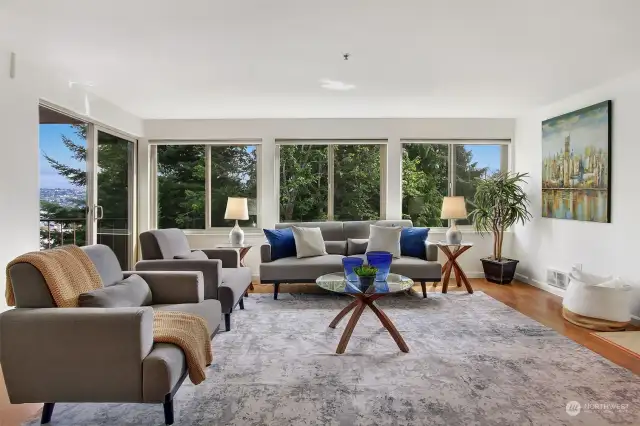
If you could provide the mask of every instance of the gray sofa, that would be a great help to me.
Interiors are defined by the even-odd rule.
[[[199,315],[205,319],[214,335],[219,330],[221,319],[221,306],[218,300],[205,300],[203,277],[201,272],[135,272],[146,281],[151,291],[151,306],[112,308],[83,307],[69,308],[57,308],[41,273],[29,263],[15,264],[9,271],[15,292],[16,308],[0,314],[0,359],[10,403],[45,403],[41,423],[49,423],[56,402],[116,402],[163,403],[166,423],[173,424],[173,396],[187,376],[186,357],[180,347],[170,344],[153,342],[153,310],[181,311]],[[83,248],[95,265],[106,287],[116,284],[132,273],[122,271],[115,255],[107,246],[96,245]]]
[[[236,306],[244,310],[243,298],[246,294],[252,280],[251,268],[239,266],[239,253],[233,249],[204,249],[200,250],[206,255],[205,259],[179,259],[175,257],[186,257],[193,252],[183,231],[179,229],[172,228],[147,231],[140,234],[140,243],[142,258],[135,266],[135,271],[199,271],[203,273],[204,279],[204,299],[219,299],[225,319],[225,328],[228,332],[231,327],[231,313]]]
[[[274,299],[277,299],[280,283],[297,283],[314,282],[321,275],[343,271],[342,258],[348,255],[362,257],[365,261],[366,240],[369,236],[370,224],[381,226],[412,226],[412,222],[408,220],[380,220],[382,221],[320,222],[282,223],[275,224],[276,229],[282,229],[294,225],[302,227],[320,227],[328,255],[298,259],[294,256],[275,260],[271,260],[271,248],[269,244],[261,245],[260,279],[262,283],[274,283]],[[390,271],[406,276],[421,284],[424,298],[426,298],[426,282],[437,282],[441,280],[441,265],[437,262],[438,256],[437,246],[427,242],[426,258],[404,257],[393,259]]]

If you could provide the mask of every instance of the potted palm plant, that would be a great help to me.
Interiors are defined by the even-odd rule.
[[[478,180],[475,196],[472,203],[475,208],[470,214],[476,231],[482,235],[492,232],[494,241],[492,256],[481,259],[486,279],[491,282],[502,284],[509,284],[514,278],[518,260],[503,257],[503,243],[505,230],[518,223],[525,223],[533,217],[528,209],[530,204],[528,197],[522,188],[522,184],[526,183],[527,173],[521,173],[503,172]]]

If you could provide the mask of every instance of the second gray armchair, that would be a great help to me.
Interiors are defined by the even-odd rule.
[[[140,234],[140,243],[143,260],[139,261],[134,268],[138,271],[199,271],[203,273],[204,279],[204,299],[219,299],[225,319],[226,332],[230,330],[231,314],[235,306],[244,309],[243,299],[251,282],[251,272],[249,268],[239,266],[239,255],[237,251],[232,249],[212,249],[192,250],[183,231],[178,228],[146,231]]]

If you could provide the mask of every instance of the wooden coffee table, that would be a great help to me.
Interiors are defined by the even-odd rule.
[[[359,283],[347,281],[343,273],[334,273],[321,276],[316,280],[316,284],[325,290],[350,296],[356,299],[338,313],[338,314],[330,324],[329,328],[335,328],[344,316],[354,309],[354,311],[343,333],[336,351],[337,354],[344,354],[354,329],[366,307],[370,308],[390,334],[402,352],[408,353],[409,349],[401,335],[387,315],[380,308],[374,301],[387,295],[406,291],[412,287],[414,283],[410,278],[396,274],[390,274],[385,282],[377,281],[371,286],[365,289],[360,287]]]

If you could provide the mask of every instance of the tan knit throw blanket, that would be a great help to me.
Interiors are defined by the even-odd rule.
[[[103,287],[102,281],[93,263],[84,251],[74,245],[70,245],[42,251],[26,253],[13,260],[7,265],[6,274],[6,288],[5,293],[7,304],[15,307],[15,299],[9,271],[12,266],[19,263],[29,263],[39,270],[44,278],[56,305],[60,307],[78,307],[78,295]]]
[[[43,276],[57,307],[78,307],[78,295],[104,287],[102,281],[93,263],[84,251],[73,244],[52,249],[24,254],[16,258],[7,265],[6,274],[6,301],[9,306],[15,306],[15,298],[9,270],[14,265],[20,263],[29,263],[39,270]],[[206,377],[205,368],[212,363],[213,357],[209,330],[206,322],[201,316],[175,311],[154,311],[154,342],[175,344],[185,352],[190,380],[195,384],[201,383]]]

